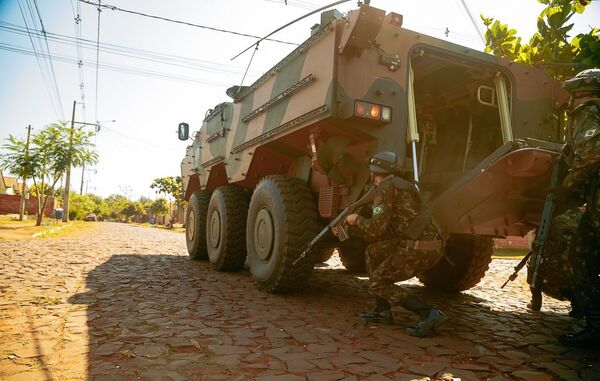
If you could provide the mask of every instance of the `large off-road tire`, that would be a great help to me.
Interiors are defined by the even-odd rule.
[[[462,234],[451,235],[445,243],[445,247],[446,257],[442,258],[434,267],[423,273],[418,275],[419,280],[428,288],[441,291],[455,292],[469,289],[475,286],[482,279],[486,272],[492,259],[493,249],[493,242],[491,237]],[[449,263],[446,256],[452,261],[453,265]]]
[[[341,243],[338,248],[338,252],[341,262],[348,271],[354,273],[362,273],[366,272],[366,259],[365,254],[367,246],[365,242],[358,239],[351,238],[346,241]]]
[[[204,260],[208,259],[208,256],[206,244],[206,217],[208,205],[212,193],[203,190],[201,191],[195,192],[191,195],[186,212],[186,244],[189,256],[194,260]]]
[[[299,255],[308,243],[318,233],[319,225],[315,201],[311,192],[307,185],[298,179],[285,176],[276,175],[263,178],[255,189],[251,199],[248,214],[246,240],[248,264],[254,280],[260,290],[271,292],[285,292],[297,289],[308,276],[313,267],[312,261],[307,260],[294,267],[292,263]]]
[[[213,192],[208,207],[206,221],[206,237],[208,257],[212,268],[218,271],[237,271],[243,268],[246,255],[246,222],[248,206],[248,197],[243,189],[235,186],[223,186],[218,188]]]

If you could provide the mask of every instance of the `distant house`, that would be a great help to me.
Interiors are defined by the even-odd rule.
[[[22,184],[16,177],[5,176],[0,169],[0,194],[7,194],[12,195],[21,194]]]

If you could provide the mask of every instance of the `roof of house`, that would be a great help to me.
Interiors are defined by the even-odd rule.
[[[13,177],[5,176],[4,175],[4,179],[5,187],[7,188],[11,187],[14,188],[18,188],[19,184],[18,179]]]

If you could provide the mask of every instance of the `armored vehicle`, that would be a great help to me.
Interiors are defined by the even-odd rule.
[[[344,16],[334,9],[321,14],[321,23],[312,29],[312,35],[250,86],[234,86],[226,91],[232,101],[221,103],[208,111],[181,164],[185,196],[188,201],[186,237],[190,258],[207,259],[217,271],[235,271],[247,264],[259,289],[275,293],[298,288],[314,267],[310,260],[295,268],[292,263],[324,224],[362,194],[369,179],[366,161],[376,151],[394,151],[402,157],[406,178],[416,181],[445,237],[445,259],[419,279],[430,289],[465,290],[480,282],[491,260],[492,238],[526,234],[538,224],[552,163],[562,140],[561,116],[569,96],[540,68],[515,63],[403,28],[403,15],[364,5]],[[342,243],[334,240],[313,257],[313,261],[324,260],[336,247],[345,266],[354,271],[364,268],[365,243],[349,240]],[[180,139],[188,139],[189,125],[181,123]]]

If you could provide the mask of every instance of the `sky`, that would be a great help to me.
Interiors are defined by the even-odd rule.
[[[118,192],[136,200],[141,196],[153,198],[158,197],[149,186],[154,178],[179,175],[181,161],[188,143],[177,140],[176,129],[179,122],[189,122],[191,131],[199,130],[206,111],[219,103],[230,100],[224,92],[229,86],[240,84],[251,57],[251,50],[232,61],[233,57],[257,39],[142,16],[111,9],[102,9],[99,25],[97,7],[77,0],[0,0],[0,146],[10,134],[25,138],[27,125],[31,125],[34,132],[58,120],[70,120],[74,100],[81,102],[80,82],[84,85],[85,104],[76,104],[75,121],[82,122],[100,121],[101,127],[95,138],[100,163],[85,171],[83,191],[104,196]],[[467,5],[480,30],[484,30],[479,14],[496,18],[516,29],[525,41],[536,31],[536,18],[544,7],[535,0],[437,0],[423,1],[371,0],[371,6],[404,14],[404,27],[476,49],[483,50],[484,45],[463,4]],[[102,4],[199,25],[256,36],[264,36],[286,23],[333,1],[304,0],[266,0],[104,0]],[[264,40],[256,52],[243,83],[249,84],[294,49],[294,45]],[[54,73],[42,71],[32,51],[32,43],[46,45],[43,37],[30,39],[25,30],[24,14],[28,27],[44,25]],[[310,27],[320,21],[318,12],[271,37],[298,44],[310,36]],[[585,13],[574,17],[575,26],[572,35],[589,31],[590,26],[600,26],[600,0],[594,0]],[[82,174],[82,168],[74,168],[71,189],[79,193]],[[82,42],[81,55],[72,39],[77,36],[75,18],[78,13]],[[356,1],[352,0],[335,7],[343,13],[356,7]],[[96,43],[99,30],[100,48],[97,61]],[[80,56],[83,63],[83,71],[77,65]]]

